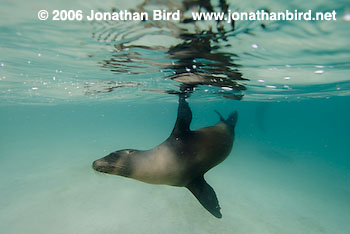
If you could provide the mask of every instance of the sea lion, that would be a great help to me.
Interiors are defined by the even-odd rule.
[[[237,111],[233,112],[226,120],[218,113],[220,120],[216,125],[203,128],[196,130],[190,130],[190,125],[192,118],[192,112],[186,100],[186,96],[180,94],[177,118],[175,125],[171,134],[164,142],[152,149],[148,150],[125,149],[116,151],[100,159],[93,162],[93,168],[97,171],[105,173],[118,175],[131,178],[151,184],[164,184],[174,186],[185,187],[190,190],[193,194],[206,209],[217,218],[222,217],[218,200],[213,188],[205,181],[204,174],[209,170],[223,161],[230,153],[233,145],[234,135],[234,131],[237,120]]]

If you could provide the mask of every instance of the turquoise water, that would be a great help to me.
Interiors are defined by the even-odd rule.
[[[4,1],[0,3],[0,185],[0,229],[3,234],[36,233],[197,233],[292,234],[315,233],[344,234],[350,231],[350,167],[349,132],[350,128],[349,27],[347,1],[298,1],[291,3],[276,1],[230,1],[230,9],[253,10],[264,8],[274,11],[285,9],[311,9],[321,11],[337,11],[338,20],[334,22],[267,22],[264,29],[260,23],[237,22],[233,32],[228,24],[224,26],[227,38],[209,39],[211,50],[205,49],[207,41],[190,44],[191,51],[184,44],[193,42],[196,34],[193,24],[172,26],[166,24],[150,26],[139,22],[58,22],[37,20],[37,12],[42,9],[76,9],[89,10],[134,9],[142,1],[39,1]],[[176,119],[178,97],[165,93],[178,90],[181,83],[171,75],[215,74],[208,78],[212,83],[197,86],[188,100],[193,113],[192,129],[213,125],[218,121],[215,108],[226,116],[234,109],[238,110],[239,116],[233,150],[225,161],[208,172],[205,177],[216,191],[222,209],[223,219],[217,219],[210,215],[186,189],[160,185],[150,185],[122,177],[97,173],[91,167],[91,163],[113,151],[125,148],[150,149],[168,138]],[[163,1],[151,1],[144,7],[175,7]],[[202,22],[198,26],[207,35],[211,22]],[[180,34],[185,30],[190,38]],[[235,89],[235,84],[245,88]]]

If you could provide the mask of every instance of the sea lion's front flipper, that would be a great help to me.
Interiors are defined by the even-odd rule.
[[[214,190],[213,189],[205,180],[203,176],[199,176],[191,182],[186,186],[193,194],[203,206],[205,208],[213,215],[218,218],[222,217],[218,200]]]
[[[188,103],[187,103],[185,94],[180,94],[179,97],[179,102],[177,118],[174,128],[171,135],[177,136],[181,136],[183,134],[190,132],[190,124],[192,120],[192,113]]]

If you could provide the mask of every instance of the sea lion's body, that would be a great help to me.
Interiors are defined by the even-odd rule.
[[[184,97],[180,96],[177,120],[174,128],[167,140],[150,150],[122,150],[114,152],[107,156],[94,162],[93,166],[95,170],[106,173],[120,175],[153,184],[165,184],[173,186],[187,187],[197,198],[204,207],[215,216],[221,218],[220,208],[214,191],[205,181],[203,176],[208,170],[222,162],[229,154],[232,148],[234,137],[234,129],[237,119],[237,112],[232,113],[228,119],[224,120],[220,114],[220,120],[216,125],[191,131],[189,127],[192,119],[192,113]]]
[[[133,159],[134,170],[130,177],[147,183],[156,184],[165,184],[173,186],[185,186],[200,174],[203,174],[224,160],[230,152],[232,147],[233,137],[228,131],[225,124],[219,122],[217,125],[193,131],[183,136],[171,136],[164,142],[158,146],[141,154],[135,155]]]

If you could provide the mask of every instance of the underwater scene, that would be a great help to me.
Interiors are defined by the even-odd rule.
[[[314,0],[308,1],[246,0],[128,0],[76,0],[0,0],[0,229],[2,234],[187,234],[346,234],[350,232],[350,7],[348,0]],[[292,20],[274,20],[274,12],[288,12]],[[249,19],[238,20],[236,12],[248,12]],[[319,21],[309,19],[321,11]],[[271,19],[256,19],[263,15]]]

